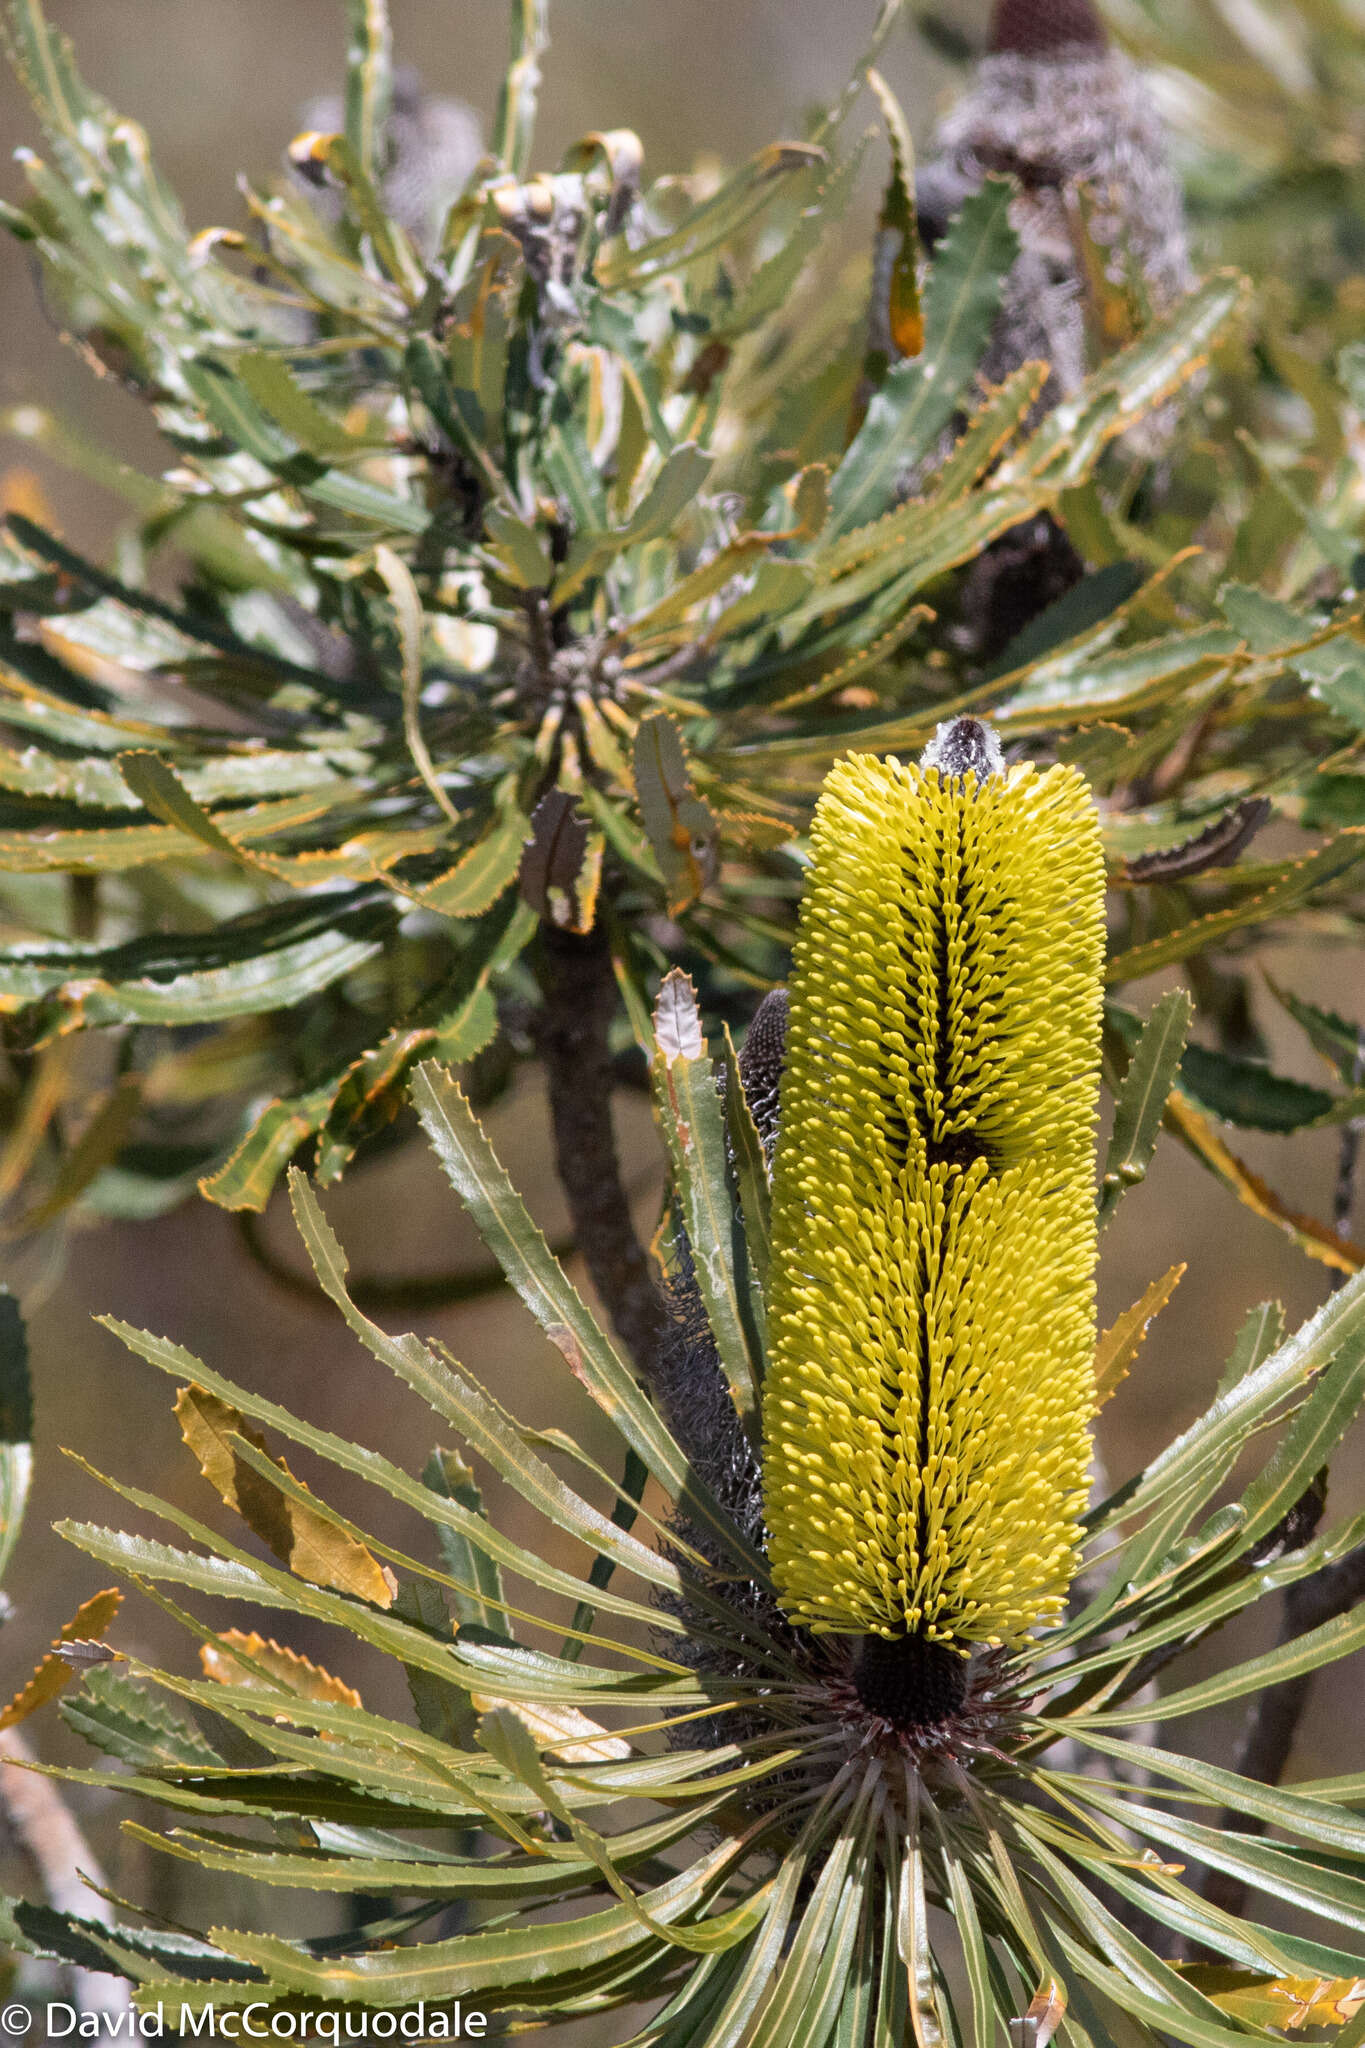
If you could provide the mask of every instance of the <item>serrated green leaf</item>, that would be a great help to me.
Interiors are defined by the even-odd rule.
[[[261,351],[239,353],[232,357],[232,370],[264,412],[307,452],[321,458],[352,458],[386,445],[381,436],[363,437],[352,433],[341,420],[334,417],[304,389],[284,358]],[[361,5],[372,5],[374,0],[359,0]]]
[[[504,807],[481,836],[444,875],[413,893],[424,908],[456,920],[478,916],[492,907],[517,878],[524,848],[532,833],[531,822],[513,802]]]
[[[456,1612],[462,1623],[472,1623],[498,1633],[505,1627],[502,1611],[505,1599],[500,1568],[485,1549],[476,1549],[461,1530],[444,1526],[437,1532],[442,1555],[452,1577],[477,1590],[455,1597]],[[430,1457],[422,1475],[424,1485],[443,1498],[455,1502],[473,1517],[485,1518],[483,1499],[472,1469],[457,1452],[436,1449]]]
[[[299,1149],[321,1127],[336,1097],[340,1076],[308,1092],[268,1103],[224,1164],[198,1182],[202,1194],[222,1208],[232,1211],[262,1212],[279,1177]]]
[[[698,1526],[709,1529],[742,1567],[766,1579],[766,1569],[698,1478],[605,1336],[559,1268],[491,1150],[461,1091],[440,1068],[429,1062],[418,1070],[413,1097],[437,1156],[513,1286],[651,1472]]]
[[[81,1689],[61,1702],[61,1717],[94,1748],[143,1770],[220,1768],[223,1760],[196,1728],[172,1713],[156,1695],[107,1664],[87,1672]]]
[[[589,581],[600,576],[619,553],[668,534],[697,497],[714,463],[711,455],[689,441],[672,449],[633,512],[623,525],[603,534],[586,534],[573,544],[563,570],[556,580],[553,594],[555,605],[564,605],[578,595]]]
[[[893,367],[870,403],[866,419],[831,480],[831,516],[826,532],[830,541],[878,515],[891,501],[896,477],[927,455],[950,421],[980,359],[999,306],[1004,278],[1017,253],[1018,241],[1008,219],[1012,188],[1003,179],[989,178],[966,203],[937,252],[924,293],[925,343],[922,355]]]
[[[1099,1205],[1100,1224],[1106,1222],[1127,1188],[1144,1179],[1154,1153],[1167,1100],[1181,1060],[1193,1010],[1192,999],[1184,990],[1175,990],[1161,998],[1143,1027],[1116,1099],[1114,1123],[1105,1162]]]
[[[529,1985],[641,1949],[658,1954],[661,1948],[631,1909],[618,1904],[604,1911],[533,1928],[461,1936],[361,1958],[332,1960],[309,1955],[302,1946],[270,1937],[224,1931],[218,1936],[227,1954],[266,1970],[274,1983],[331,2000],[354,2000],[366,2005],[393,2006],[472,1993],[508,1984]],[[736,1843],[728,1838],[698,1858],[688,1870],[640,1896],[640,1905],[651,1917],[669,1924],[699,1910],[736,1860]]]
[[[1283,1341],[1285,1332],[1285,1317],[1282,1305],[1277,1302],[1264,1302],[1249,1313],[1241,1328],[1216,1391],[1216,1398],[1220,1400],[1269,1357]]]
[[[1270,921],[1310,898],[1316,891],[1344,878],[1365,856],[1365,835],[1346,830],[1309,857],[1281,864],[1257,892],[1218,911],[1213,911],[1156,939],[1142,942],[1110,958],[1105,978],[1110,985],[1137,979],[1215,945],[1232,932]]]
[[[1343,1081],[1354,1082],[1358,1066],[1365,1064],[1365,1028],[1337,1014],[1310,1003],[1290,989],[1282,987],[1271,977],[1266,976],[1267,985],[1285,1010],[1304,1031],[1316,1051],[1333,1066]]]
[[[518,1545],[483,1517],[457,1502],[443,1498],[387,1459],[342,1437],[304,1422],[279,1405],[221,1376],[187,1350],[107,1316],[102,1324],[131,1349],[173,1379],[205,1387],[259,1423],[342,1469],[380,1487],[393,1499],[419,1513],[439,1531],[447,1528],[461,1535],[473,1552],[563,1598],[579,1602],[594,1592],[587,1581],[539,1558],[535,1551]],[[640,1603],[611,1594],[597,1603],[635,1622],[667,1627],[667,1623]],[[478,1587],[471,1579],[468,1589],[473,1593]]]
[[[1264,1063],[1242,1059],[1194,1044],[1186,1049],[1179,1068],[1182,1089],[1200,1108],[1238,1126],[1287,1134],[1332,1119],[1339,1099],[1327,1092],[1276,1074]],[[1342,1107],[1343,1116],[1365,1113],[1365,1094],[1358,1102]]]

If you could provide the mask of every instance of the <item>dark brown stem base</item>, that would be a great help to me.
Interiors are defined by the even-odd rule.
[[[547,1074],[557,1173],[567,1197],[575,1238],[593,1283],[640,1375],[651,1374],[663,1330],[664,1308],[644,1250],[636,1234],[621,1173],[611,1109],[613,1078],[608,1029],[618,1001],[609,945],[600,927],[584,937],[542,924],[537,966],[543,1005],[537,1028],[538,1046]]]

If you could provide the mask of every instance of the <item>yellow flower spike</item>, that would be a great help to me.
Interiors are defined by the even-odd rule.
[[[1076,1566],[1094,1400],[1095,1143],[1104,945],[1104,872],[1096,814],[1085,780],[1071,768],[1002,770],[993,736],[972,720],[944,728],[919,769],[857,755],[833,768],[818,804],[794,967],[774,1174],[770,1357],[765,1393],[765,1507],[776,1588],[788,1616],[815,1631],[863,1635],[864,1703],[900,1699],[894,1646],[1013,1644],[1060,1614]]]

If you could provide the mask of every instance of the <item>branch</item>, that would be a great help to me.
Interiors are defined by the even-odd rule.
[[[1242,1740],[1234,1767],[1242,1776],[1270,1785],[1279,1783],[1289,1762],[1297,1729],[1311,1692],[1315,1673],[1307,1673],[1266,1689],[1258,1698]],[[1279,1641],[1283,1646],[1352,1609],[1365,1595],[1365,1545],[1360,1545],[1334,1564],[1286,1589]],[[1201,1895],[1235,1917],[1244,1913],[1247,1887],[1228,1873],[1208,1872]],[[1252,1816],[1225,1812],[1221,1824],[1226,1831],[1263,1833],[1263,1824]]]
[[[621,1174],[611,1110],[613,1067],[608,1034],[618,998],[609,944],[600,925],[584,937],[543,923],[536,967],[544,1005],[536,1026],[537,1043],[547,1074],[557,1173],[567,1196],[574,1235],[594,1285],[640,1375],[650,1376],[665,1323],[663,1303],[645,1252],[637,1236]]]

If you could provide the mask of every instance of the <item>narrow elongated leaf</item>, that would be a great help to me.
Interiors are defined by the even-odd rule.
[[[501,1708],[484,1717],[478,1735],[479,1742],[533,1792],[599,1871],[617,1897],[637,1915],[642,1926],[666,1943],[700,1955],[725,1950],[748,1938],[765,1914],[770,1893],[768,1885],[757,1887],[743,1903],[695,1928],[670,1925],[655,1918],[640,1903],[616,1867],[605,1840],[576,1816],[558,1793],[543,1765],[529,1724],[513,1709]]]
[[[439,780],[421,729],[420,711],[423,680],[424,619],[419,595],[409,568],[393,550],[382,545],[375,550],[375,564],[392,600],[397,622],[402,665],[404,725],[409,751],[425,786],[452,824],[459,824],[459,816]],[[374,7],[378,0],[357,0],[357,4]]]
[[[1330,1459],[1365,1402],[1365,1332],[1357,1331],[1343,1343],[1328,1367],[1324,1369],[1307,1401],[1297,1410],[1267,1466],[1251,1483],[1241,1498],[1246,1517],[1244,1542],[1249,1546],[1276,1527]]]
[[[321,1286],[369,1351],[423,1397],[441,1418],[457,1426],[470,1444],[499,1471],[547,1518],[650,1582],[682,1590],[676,1569],[581,1499],[527,1445],[524,1437],[490,1399],[444,1364],[412,1333],[393,1339],[355,1308],[344,1288],[348,1262],[308,1183],[295,1171],[290,1184],[296,1219]]]
[[[1277,1349],[1285,1335],[1285,1318],[1282,1304],[1266,1301],[1250,1312],[1240,1330],[1235,1344],[1217,1388],[1217,1398],[1221,1399]]]
[[[203,842],[205,846],[238,862],[248,858],[189,794],[173,768],[159,755],[150,751],[130,750],[117,756],[117,766],[129,789],[154,816]]]
[[[800,1888],[807,1879],[809,1864],[800,1843],[787,1852],[775,1877],[767,1918],[750,1946],[741,1971],[707,2037],[708,2048],[737,2048],[763,1998],[767,1995],[784,1948]]]
[[[850,1825],[840,1834],[822,1870],[772,1986],[771,1995],[750,2038],[749,2048],[823,2048],[832,2030],[856,1939],[867,1869],[860,1851],[857,1828]]]
[[[134,1351],[173,1378],[201,1385],[249,1416],[326,1460],[382,1488],[390,1497],[415,1510],[438,1528],[458,1533],[475,1553],[571,1601],[583,1601],[593,1590],[587,1581],[539,1558],[533,1550],[519,1546],[482,1515],[457,1501],[445,1498],[376,1453],[302,1421],[274,1403],[219,1376],[190,1352],[111,1318],[103,1318],[104,1325]],[[642,1624],[667,1627],[667,1620],[635,1601],[604,1594],[598,1604]],[[491,1581],[482,1579],[483,1597],[491,1598]],[[472,1595],[480,1582],[474,1577],[467,1588]]]
[[[1201,1802],[1211,1808],[1229,1807],[1323,1848],[1335,1848],[1354,1855],[1365,1855],[1365,1821],[1324,1798],[1307,1796],[1300,1787],[1269,1786],[1198,1758],[1183,1756],[1144,1741],[1140,1744],[1119,1741],[1092,1727],[1084,1734],[1085,1745],[1124,1763],[1139,1763],[1154,1776],[1198,1794]],[[1087,1789],[1085,1779],[1069,1780],[1081,1794]]]
[[[335,1960],[308,1954],[302,1946],[271,1937],[217,1929],[214,1936],[227,1954],[266,1970],[275,1983],[332,2000],[355,2000],[367,2005],[395,2006],[468,1994],[506,1984],[530,1985],[656,1944],[632,1909],[619,1904],[602,1912],[538,1927],[460,1936],[409,1948]],[[696,1911],[727,1873],[738,1853],[735,1840],[727,1838],[679,1875],[643,1894],[639,1903],[651,1918],[670,1923]]]
[[[349,39],[345,112],[347,140],[366,176],[374,183],[382,176],[385,132],[392,92],[392,36],[386,0],[347,0]]]
[[[1138,1480],[1122,1492],[1096,1522],[1099,1527],[1115,1512],[1122,1517],[1138,1514],[1153,1503],[1186,1486],[1194,1476],[1228,1460],[1255,1429],[1289,1399],[1301,1398],[1310,1382],[1365,1326],[1365,1278],[1358,1276],[1348,1282],[1263,1362],[1223,1394],[1210,1410],[1157,1456]]]
[[[1101,1406],[1111,1397],[1128,1373],[1144,1341],[1151,1322],[1169,1301],[1186,1270],[1184,1263],[1169,1269],[1165,1275],[1151,1283],[1137,1302],[1100,1336],[1096,1352],[1096,1403]]]
[[[1136,979],[1202,951],[1234,931],[1268,922],[1305,901],[1319,890],[1347,876],[1365,856],[1365,839],[1349,828],[1317,852],[1301,860],[1286,863],[1261,890],[1222,909],[1209,913],[1161,937],[1140,943],[1110,959],[1105,978],[1112,985]]]
[[[759,1438],[759,1394],[763,1356],[744,1277],[744,1244],[727,1175],[725,1119],[710,1058],[668,1058],[656,1056],[656,1095],[686,1229],[688,1254],[717,1348],[717,1354],[741,1423],[756,1446]],[[687,979],[674,969],[664,986],[672,985],[672,1011],[678,1008],[677,986]],[[699,1025],[684,1036],[699,1035]]]
[[[1178,1718],[1249,1695],[1343,1659],[1365,1644],[1365,1607],[1346,1615],[1336,1617],[1288,1644],[1176,1692],[1161,1695],[1160,1711],[1163,1721]],[[1104,1728],[1136,1725],[1151,1720],[1151,1704],[1106,1709],[1098,1724]],[[1085,1726],[1088,1718],[1081,1715],[1077,1725]]]
[[[440,1549],[452,1577],[477,1589],[475,1593],[455,1595],[456,1612],[461,1621],[474,1623],[496,1633],[502,1628],[503,1585],[499,1564],[485,1550],[474,1547],[462,1530],[445,1526],[439,1530]],[[422,1475],[424,1484],[445,1499],[453,1501],[475,1517],[485,1518],[484,1502],[473,1471],[455,1451],[434,1450]]]
[[[513,1286],[651,1472],[694,1521],[714,1532],[737,1562],[765,1582],[766,1569],[707,1490],[702,1488],[686,1459],[553,1258],[500,1165],[460,1089],[440,1067],[428,1062],[417,1071],[413,1097],[437,1156]]]
[[[221,1767],[223,1760],[199,1732],[169,1710],[161,1699],[108,1665],[89,1671],[80,1690],[62,1701],[61,1717],[96,1749],[143,1770]]]

